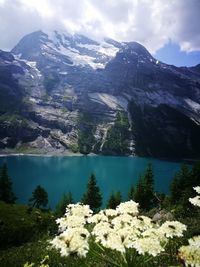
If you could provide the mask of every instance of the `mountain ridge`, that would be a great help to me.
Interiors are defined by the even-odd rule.
[[[66,35],[56,32],[46,33],[39,31],[26,36],[9,52],[0,52],[0,93],[4,100],[1,104],[5,107],[0,109],[1,118],[0,147],[3,152],[7,149],[28,150],[50,153],[55,150],[62,152],[69,149],[87,154],[91,152],[105,154],[138,155],[162,157],[200,157],[200,145],[197,137],[200,133],[200,78],[199,65],[192,67],[177,67],[160,62],[156,59],[141,45],[135,42],[126,42],[120,43],[110,39],[106,39],[100,43],[82,35]],[[14,119],[16,126],[11,135],[8,129],[12,128],[13,122],[5,121],[4,116],[19,116]],[[27,123],[26,130],[28,138],[21,137],[22,130],[19,117]],[[156,140],[160,136],[160,148],[156,148]],[[13,102],[14,110],[8,111],[11,106],[10,102]],[[126,142],[121,141],[120,136],[124,138]],[[142,133],[148,131],[148,136]],[[31,138],[31,130],[34,134]],[[18,110],[14,109],[19,106]]]

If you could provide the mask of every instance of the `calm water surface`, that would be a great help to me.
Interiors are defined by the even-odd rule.
[[[150,158],[134,157],[121,157],[99,156],[65,157],[24,156],[10,156],[8,157],[0,157],[0,165],[6,162],[8,166],[10,176],[13,182],[13,189],[18,198],[18,203],[27,203],[27,202],[36,186],[39,185],[43,186],[48,193],[49,199],[49,206],[53,209],[64,193],[65,192],[71,191],[75,201],[79,201],[86,188],[87,181],[91,173],[95,174],[99,185],[103,194],[104,202],[105,204],[111,191],[120,190],[124,199],[127,197],[127,193],[131,185],[137,182],[139,175],[143,173],[148,163],[152,163],[155,176],[155,189],[168,194],[170,181],[175,173],[180,167],[181,163],[165,161]]]

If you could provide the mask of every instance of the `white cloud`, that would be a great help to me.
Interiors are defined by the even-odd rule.
[[[0,32],[1,36],[0,45],[2,49],[11,49],[23,35],[39,29],[50,30],[59,29],[75,32],[80,32],[96,39],[106,36],[121,41],[138,41],[147,47],[151,52],[155,52],[170,40],[179,44],[182,50],[187,51],[200,51],[200,0],[170,0],[170,1],[156,0],[75,0],[0,0]]]

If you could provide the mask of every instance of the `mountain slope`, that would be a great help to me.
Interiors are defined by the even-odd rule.
[[[0,137],[0,147],[4,149],[10,148],[19,150],[24,148],[32,151],[46,153],[63,152],[67,149],[79,150],[83,153],[93,152],[107,154],[132,154],[168,157],[188,157],[195,158],[200,157],[200,147],[198,138],[200,131],[200,78],[199,65],[189,68],[183,67],[179,68],[159,62],[141,45],[135,42],[129,42],[120,43],[110,39],[98,42],[81,35],[73,35],[56,32],[46,32],[38,31],[25,36],[13,49],[11,53],[0,51],[0,77],[1,111],[0,122],[1,126]],[[26,132],[24,124],[19,121],[26,121]]]

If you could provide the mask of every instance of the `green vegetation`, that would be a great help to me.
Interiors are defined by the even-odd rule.
[[[128,193],[128,200],[134,200],[135,190],[135,189],[134,185],[131,185],[131,186]]]
[[[75,144],[70,144],[69,149],[74,153],[78,153],[79,151],[79,149],[78,144],[73,143]]]
[[[193,168],[190,170],[187,165],[182,165],[181,169],[177,172],[172,181],[170,188],[171,195],[170,196],[170,203],[173,208],[174,205],[174,209],[180,214],[185,215],[190,215],[190,216],[194,213],[196,209],[188,202],[189,197],[194,197],[195,193],[193,189],[194,186],[198,186],[200,183],[200,162],[196,162],[198,163],[194,164]]]
[[[79,115],[78,123],[79,127],[78,136],[78,146],[80,153],[85,154],[89,154],[92,150],[95,140],[94,135],[96,127],[92,117],[91,118],[91,114],[85,113],[83,113]]]
[[[96,211],[101,207],[102,203],[102,195],[100,191],[100,189],[97,185],[96,178],[94,174],[91,174],[91,175],[88,182],[86,191],[83,196],[81,202],[90,206],[90,208],[94,211]]]
[[[17,128],[25,128],[29,127],[29,123],[28,120],[23,117],[19,115],[11,114],[13,115],[7,114],[5,114],[0,116],[0,123],[8,122],[9,123],[14,127]]]
[[[60,201],[57,205],[55,209],[55,214],[58,218],[59,217],[63,216],[66,210],[67,205],[70,204],[74,203],[71,192],[67,192],[69,193],[64,193],[64,194]]]
[[[1,171],[0,176],[0,201],[3,201],[7,203],[15,203],[16,197],[13,192],[12,189],[12,183],[8,175],[7,166],[8,165],[4,164]]]
[[[32,152],[33,154],[33,149],[29,147],[26,143],[23,143],[18,146],[14,148],[14,153],[24,153],[25,154],[26,153],[27,154]]]
[[[120,191],[116,191],[118,192],[111,192],[109,199],[108,198],[107,208],[115,209],[122,201],[122,197]]]
[[[19,246],[27,242],[31,241],[36,240],[41,236],[49,231],[53,233],[56,228],[55,223],[55,219],[52,213],[48,211],[42,211],[38,209],[34,208],[30,210],[28,206],[24,205],[14,204],[8,204],[4,202],[0,202],[0,248],[3,249],[9,248],[15,246]],[[0,259],[0,266],[3,266]],[[15,266],[14,264],[9,266]]]
[[[134,191],[134,195],[133,199],[140,204],[141,209],[146,210],[148,210],[154,207],[156,199],[155,200],[154,185],[154,177],[152,168],[151,164],[149,164],[143,176],[139,178],[138,182]]]
[[[129,152],[129,143],[130,133],[129,129],[130,127],[127,116],[125,112],[118,112],[113,126],[109,129],[107,134],[107,138],[102,149],[102,152],[106,154],[106,153],[110,153],[112,154],[113,152],[117,154],[125,154]]]
[[[59,252],[53,249],[49,250],[49,242],[50,238],[52,239],[52,235],[43,234],[38,240],[27,242],[20,246],[10,248],[6,250],[0,250],[0,267],[23,267],[25,263],[35,263],[34,267],[39,267],[40,265],[41,259],[48,255],[49,257],[48,263],[50,267],[106,267],[110,267],[113,265],[108,264],[104,261],[97,258],[93,256],[91,252],[89,252],[86,258],[80,258],[76,255],[72,255],[69,257],[61,257]],[[99,248],[92,244],[90,246],[97,250]],[[110,252],[110,256],[111,255],[115,254]]]
[[[30,205],[33,207],[40,208],[42,206],[46,206],[48,202],[48,195],[44,188],[39,185],[38,185],[34,191],[33,190],[32,196],[29,200]]]

